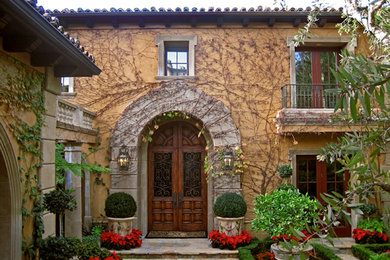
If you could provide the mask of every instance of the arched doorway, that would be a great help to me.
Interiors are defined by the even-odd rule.
[[[161,126],[153,136],[153,141],[149,144],[148,151],[148,230],[153,232],[160,231],[173,231],[175,235],[179,232],[204,232],[206,235],[207,227],[207,184],[203,169],[203,165],[205,154],[206,141],[203,135],[199,135],[199,130],[190,123],[182,121],[174,121]],[[170,236],[170,234],[165,232],[165,236]]]
[[[2,234],[0,238],[0,259],[8,259],[11,254],[11,239],[10,241],[11,233],[11,207],[10,188],[7,171],[4,158],[2,153],[0,151],[0,206],[1,204],[0,213],[0,233]]]

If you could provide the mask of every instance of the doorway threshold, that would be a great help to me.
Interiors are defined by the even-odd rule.
[[[149,231],[146,237],[147,238],[206,238],[207,236],[206,232],[204,231]]]

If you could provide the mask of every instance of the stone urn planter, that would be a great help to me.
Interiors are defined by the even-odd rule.
[[[215,202],[213,209],[215,214],[218,221],[218,227],[220,233],[224,233],[228,236],[236,236],[241,234],[244,223],[244,216],[247,210],[247,206],[242,196],[235,193],[225,193],[218,197]]]
[[[219,231],[220,233],[224,233],[228,236],[236,236],[241,234],[243,225],[244,223],[244,217],[232,218],[215,217],[218,219],[218,225]]]
[[[313,249],[314,248],[310,245],[300,253],[298,248],[292,251],[290,251],[285,248],[277,243],[271,245],[271,252],[275,255],[275,259],[280,260],[292,260],[290,259],[297,260],[302,260],[301,256],[303,255],[305,260],[310,258],[310,253]]]
[[[130,235],[132,231],[133,227],[133,222],[135,218],[134,216],[137,208],[136,203],[133,197],[129,194],[122,192],[117,192],[119,193],[114,193],[108,196],[106,200],[105,207],[105,212],[107,217],[108,223],[108,231],[116,233],[122,236]]]
[[[135,218],[136,217],[124,218],[115,218],[107,217],[108,223],[108,231],[116,233],[124,237],[124,236],[128,235],[132,232],[133,226],[133,222]]]

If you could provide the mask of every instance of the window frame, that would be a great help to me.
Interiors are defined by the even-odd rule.
[[[351,37],[347,36],[343,36],[317,37],[307,38],[304,40],[304,44],[298,47],[295,46],[295,42],[293,40],[294,36],[288,36],[287,39],[287,45],[290,49],[290,69],[291,99],[291,107],[297,110],[296,79],[296,72],[295,55],[297,51],[301,51],[302,49],[319,48],[338,48],[342,51],[343,50],[347,50],[351,53],[354,53],[357,45],[356,41],[351,39]],[[331,110],[335,110],[332,108],[317,108],[315,109]]]
[[[156,46],[158,46],[158,73],[156,77],[155,76],[156,80],[161,81],[180,79],[195,80],[195,47],[197,44],[197,35],[156,35]],[[188,75],[174,76],[166,76],[165,71],[165,67],[166,61],[165,56],[166,52],[165,47],[165,42],[170,42],[168,41],[175,42],[188,42]]]

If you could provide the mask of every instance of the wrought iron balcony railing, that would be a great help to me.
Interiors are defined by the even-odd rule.
[[[336,104],[337,99],[337,95],[333,90],[337,89],[337,84],[287,84],[282,87],[282,100],[283,108],[304,108],[308,109],[327,108],[334,108]]]

